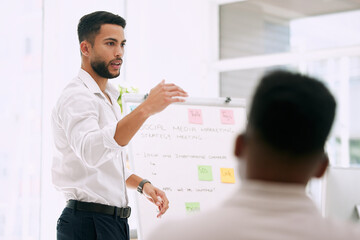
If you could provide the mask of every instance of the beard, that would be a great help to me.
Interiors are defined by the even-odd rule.
[[[117,73],[113,74],[109,72],[108,68],[111,63],[110,61],[107,65],[105,62],[106,61],[96,60],[95,61],[91,61],[91,66],[96,73],[101,77],[109,79],[115,78],[119,76],[120,75],[120,71]]]

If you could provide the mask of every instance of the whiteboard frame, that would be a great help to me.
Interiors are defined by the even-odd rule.
[[[227,98],[221,97],[223,98],[186,98],[185,102],[172,103],[178,105],[187,105],[191,106],[192,105],[204,106],[227,107],[238,107],[243,108],[247,111],[246,104],[246,100],[244,99],[227,97]],[[144,94],[124,93],[122,96],[123,113],[125,115],[129,114],[128,109],[128,102],[134,103],[138,103],[140,104],[146,100],[148,94]],[[137,239],[142,240],[142,228],[140,219],[139,204],[138,195],[135,198],[135,203],[137,215]],[[134,159],[131,141],[128,146],[128,156],[131,169],[135,175],[134,163]],[[136,191],[135,194],[139,194]]]
[[[245,99],[235,98],[229,98],[230,100],[229,102],[225,102],[229,99],[224,97],[222,98],[186,98],[185,102],[174,103],[172,104],[189,105],[194,105],[209,106],[240,107],[244,107],[246,110],[246,101]],[[146,99],[147,95],[148,94],[138,94],[126,93],[122,95],[123,108],[126,115],[127,114],[129,113],[125,111],[127,108],[127,102],[137,102],[141,103],[142,102]]]

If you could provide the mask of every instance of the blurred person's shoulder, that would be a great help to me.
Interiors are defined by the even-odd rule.
[[[324,219],[322,226],[323,228],[323,234],[327,236],[321,239],[343,239],[360,240],[360,223],[348,222],[331,219]]]
[[[185,239],[190,240],[194,239],[195,240],[204,239],[209,240],[222,239],[226,239],[230,236],[236,236],[235,232],[237,231],[238,227],[236,227],[237,224],[241,224],[241,217],[237,219],[234,219],[235,215],[234,209],[225,207],[221,207],[209,211],[189,216],[180,220],[174,220],[166,222],[154,230],[150,235],[148,239],[151,240],[181,240]]]
[[[184,218],[180,220],[167,221],[154,230],[149,236],[148,240],[197,240],[250,239],[299,240],[338,240],[343,239],[360,240],[360,224],[355,224],[322,218],[320,214],[310,212],[301,214],[302,217],[296,216],[285,216],[281,219],[279,215],[275,214],[271,216],[252,211],[254,210],[240,204],[225,204],[213,210]],[[301,221],[293,221],[294,218]]]

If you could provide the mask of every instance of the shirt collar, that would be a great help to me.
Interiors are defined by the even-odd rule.
[[[97,93],[102,94],[102,92],[95,80],[93,79],[89,73],[82,69],[80,69],[78,75],[79,78],[86,86],[92,93]],[[112,98],[116,99],[118,98],[120,94],[118,91],[111,83],[107,82],[106,89],[105,89],[107,93],[111,95]]]
[[[320,214],[315,204],[306,193],[306,186],[298,184],[284,183],[272,182],[255,180],[243,179],[240,186],[240,190],[235,193],[226,203],[233,206],[244,206],[248,208],[254,208],[258,210],[265,211],[271,210],[272,211],[279,211],[284,212],[299,211],[303,212],[306,211],[310,214]]]
[[[255,191],[262,192],[267,193],[265,192],[272,193],[283,194],[306,195],[306,186],[300,184],[288,183],[273,182],[267,181],[254,180],[244,179],[241,188],[246,191]]]
[[[239,190],[235,194],[237,198],[243,198],[244,194],[248,196],[266,196],[270,198],[277,198],[279,197],[285,199],[299,199],[308,198],[306,190],[306,186],[300,184],[284,183],[265,181],[250,179],[242,179]]]

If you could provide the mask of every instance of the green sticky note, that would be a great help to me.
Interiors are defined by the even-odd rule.
[[[200,211],[200,203],[198,202],[187,202],[185,203],[186,211],[187,213],[191,213]]]
[[[198,168],[198,176],[200,181],[211,181],[213,180],[212,171],[212,167],[210,166],[199,165]]]

